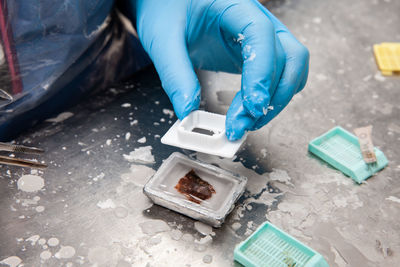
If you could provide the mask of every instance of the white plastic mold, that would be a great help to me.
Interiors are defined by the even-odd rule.
[[[215,227],[220,227],[224,221],[226,216],[230,213],[233,208],[235,203],[243,193],[247,182],[247,178],[242,176],[237,175],[212,165],[195,160],[190,159],[181,153],[175,152],[170,155],[163,163],[156,173],[147,183],[144,188],[144,193],[155,203],[195,219],[202,221]],[[198,204],[189,200],[175,188],[181,178],[193,169],[198,176],[212,185],[215,191],[211,198],[202,201]]]
[[[200,110],[196,110],[191,113],[181,121],[177,120],[174,124],[162,138],[161,143],[165,144],[196,151],[228,158],[232,158],[239,149],[243,142],[245,141],[247,134],[246,134],[239,140],[233,142],[228,140],[225,134],[225,120],[226,116]]]

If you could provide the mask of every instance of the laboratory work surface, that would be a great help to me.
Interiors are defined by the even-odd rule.
[[[324,257],[330,266],[400,266],[400,76],[382,76],[377,67],[373,53],[373,44],[385,42],[400,42],[400,1],[392,0],[317,1],[311,0],[287,1],[269,1],[267,5],[309,49],[311,54],[309,80],[304,90],[296,96],[284,111],[263,129],[250,133],[234,159],[221,158],[161,144],[160,139],[176,120],[171,104],[162,89],[156,72],[151,68],[143,70],[127,82],[113,87],[83,100],[79,104],[25,132],[15,140],[18,144],[43,148],[46,152],[42,155],[27,156],[50,165],[44,170],[0,165],[0,266],[192,266],[239,266],[233,259],[234,248],[265,222],[269,221],[293,237],[312,248]],[[248,178],[246,190],[221,228],[214,228],[152,203],[143,193],[143,186],[169,156],[177,151],[193,158],[241,175]],[[351,179],[308,152],[308,142],[338,125],[349,131],[368,125],[373,125],[372,139],[374,144],[386,155],[389,165],[360,185]],[[224,114],[240,84],[240,76],[200,71],[199,75],[202,83],[202,110]]]

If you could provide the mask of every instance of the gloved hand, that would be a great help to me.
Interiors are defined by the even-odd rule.
[[[200,105],[200,86],[193,68],[236,73],[242,73],[242,84],[227,113],[226,126],[226,134],[229,140],[240,139],[246,131],[260,128],[270,121],[286,106],[293,96],[303,88],[307,79],[309,54],[307,49],[290,33],[288,29],[265,8],[255,0],[203,0],[199,1],[181,0],[136,0],[137,29],[139,38],[154,64],[162,82],[163,87],[173,104],[177,117],[181,120]]]

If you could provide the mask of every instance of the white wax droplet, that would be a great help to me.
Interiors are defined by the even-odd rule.
[[[19,189],[26,192],[35,192],[43,188],[44,186],[44,181],[42,177],[35,175],[22,175],[24,176],[20,177],[17,183],[18,189]]]
[[[45,209],[45,207],[43,206],[37,206],[35,210],[38,212],[43,212]]]
[[[44,246],[46,243],[46,239],[42,238],[40,238],[38,242],[39,245]]]
[[[6,258],[1,261],[0,260],[0,264],[8,265],[10,267],[17,267],[22,261],[19,257],[15,256],[11,256],[11,257]]]
[[[53,247],[58,245],[59,244],[59,240],[57,238],[53,237],[51,238],[47,241],[48,245]]]
[[[75,254],[75,249],[73,247],[69,246],[61,246],[61,248],[55,255],[56,258],[63,259],[70,258],[74,256]]]
[[[52,255],[53,254],[49,251],[43,251],[42,253],[41,251],[40,257],[41,259],[46,260],[50,259]]]

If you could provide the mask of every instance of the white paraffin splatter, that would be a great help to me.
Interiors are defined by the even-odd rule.
[[[211,264],[213,259],[212,255],[205,255],[203,258],[203,262],[207,264]]]
[[[133,189],[127,201],[127,203],[131,209],[138,210],[142,211],[147,209],[153,206],[153,202],[144,194],[142,188],[138,188],[134,190]]]
[[[169,116],[169,118],[173,118],[174,114],[175,113],[171,110],[167,109],[163,109],[163,112],[164,114]]]
[[[46,251],[41,252],[40,257],[42,260],[47,260],[51,258],[52,254],[51,252],[46,250]]]
[[[55,255],[55,257],[59,259],[63,259],[72,258],[75,254],[75,249],[73,247],[69,246],[61,246],[61,248]]]
[[[273,168],[273,170],[269,175],[269,176],[272,181],[276,181],[287,184],[288,185],[295,186],[290,182],[291,180],[291,178],[285,170],[277,169]]]
[[[195,229],[200,233],[203,235],[210,235],[213,231],[212,227],[208,225],[198,221],[197,220],[194,224]]]
[[[44,180],[42,177],[35,175],[22,175],[24,176],[20,177],[17,183],[18,189],[19,189],[26,192],[35,192],[43,188],[44,186]]]
[[[260,150],[260,152],[263,158],[266,158],[267,156],[267,149],[264,148]]]
[[[155,161],[154,157],[151,152],[152,148],[151,146],[144,146],[146,147],[141,147],[137,148],[133,151],[132,151],[127,155],[125,154],[123,155],[124,159],[130,162],[142,163],[147,164],[151,164],[155,163]]]
[[[153,176],[155,172],[152,168],[142,165],[131,164],[130,171],[131,172],[122,174],[121,177],[122,180],[127,183],[132,183],[140,187],[144,186],[147,182],[151,176]]]
[[[125,135],[125,139],[128,141],[130,139],[131,135],[130,131],[129,133],[128,131]]]
[[[97,204],[98,207],[102,209],[106,209],[110,208],[114,209],[116,206],[112,199],[108,199],[104,201],[99,201]]]
[[[241,226],[242,225],[238,222],[234,222],[231,226],[234,231],[238,230]]]
[[[59,244],[59,240],[57,238],[53,237],[51,238],[47,241],[47,242],[49,246],[53,247],[58,245]]]
[[[238,35],[238,39],[237,37],[236,41],[241,43],[245,38],[245,36],[243,34],[239,33]]]
[[[64,112],[62,113],[61,113],[56,117],[45,120],[48,122],[51,122],[58,123],[63,121],[73,116],[74,114],[71,112]]]
[[[171,239],[176,240],[176,241],[181,239],[181,238],[183,234],[180,230],[176,229],[175,229],[171,231],[170,234]]]
[[[112,252],[103,247],[94,247],[89,250],[88,256],[89,262],[93,264],[93,266],[107,266],[111,265],[109,261],[111,260],[110,253]]]
[[[44,211],[45,209],[45,207],[43,206],[38,206],[35,208],[36,212],[40,212],[39,213]]]
[[[141,228],[143,233],[149,235],[154,235],[161,232],[165,232],[170,230],[170,228],[167,223],[161,220],[151,220],[140,223],[139,225]]]
[[[17,267],[22,261],[19,257],[15,256],[10,256],[12,257],[9,257],[0,261],[0,264],[9,266],[10,267]]]
[[[139,139],[136,141],[139,143],[146,143],[146,137],[143,137]]]
[[[203,245],[206,245],[211,243],[213,239],[212,238],[210,235],[208,235],[204,237],[199,239],[200,240],[195,240],[195,243]]]
[[[132,107],[131,106],[131,104],[129,103],[125,103],[121,105],[121,107],[126,108]]]
[[[389,196],[391,197],[387,197],[386,200],[392,201],[400,204],[400,198],[398,198],[394,196]]]
[[[30,237],[25,240],[27,242],[31,242],[31,245],[34,246],[39,239],[41,237],[38,235],[34,235]]]

